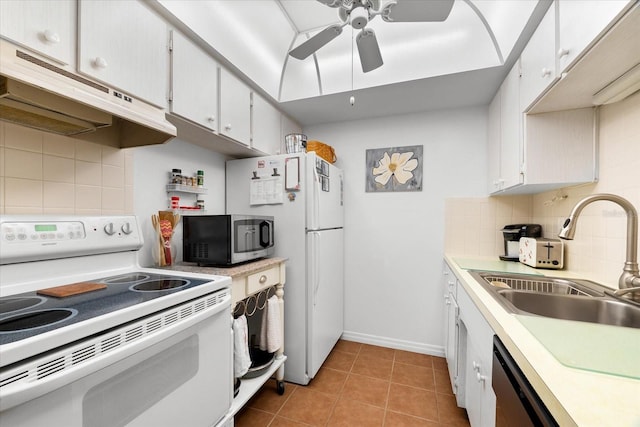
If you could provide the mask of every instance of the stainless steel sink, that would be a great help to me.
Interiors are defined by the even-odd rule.
[[[605,293],[608,288],[590,281],[574,279],[554,278],[532,275],[499,273],[482,271],[473,271],[469,273],[510,313],[536,315],[554,318],[620,326],[640,328],[640,305],[613,297]]]

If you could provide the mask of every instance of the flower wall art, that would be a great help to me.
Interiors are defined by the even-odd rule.
[[[373,149],[366,150],[366,192],[422,191],[423,146],[405,146],[403,147],[397,147]]]

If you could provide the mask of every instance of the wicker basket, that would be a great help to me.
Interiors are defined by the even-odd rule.
[[[330,163],[334,163],[337,159],[334,149],[329,145],[316,140],[308,140],[307,143],[307,152],[314,151],[317,155],[321,157],[325,160]]]

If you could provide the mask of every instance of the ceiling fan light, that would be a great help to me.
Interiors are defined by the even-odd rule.
[[[375,33],[373,29],[365,28],[356,36],[356,41],[357,45],[363,72],[366,73],[378,68],[383,65],[383,62]]]
[[[363,7],[358,7],[351,11],[350,16],[350,23],[352,27],[356,29],[360,29],[365,27],[369,21],[369,15],[368,10]]]

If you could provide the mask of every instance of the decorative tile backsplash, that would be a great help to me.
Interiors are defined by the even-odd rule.
[[[124,150],[77,140],[6,123],[0,121],[0,214],[75,214],[100,215],[133,213],[133,159],[131,150]]]

